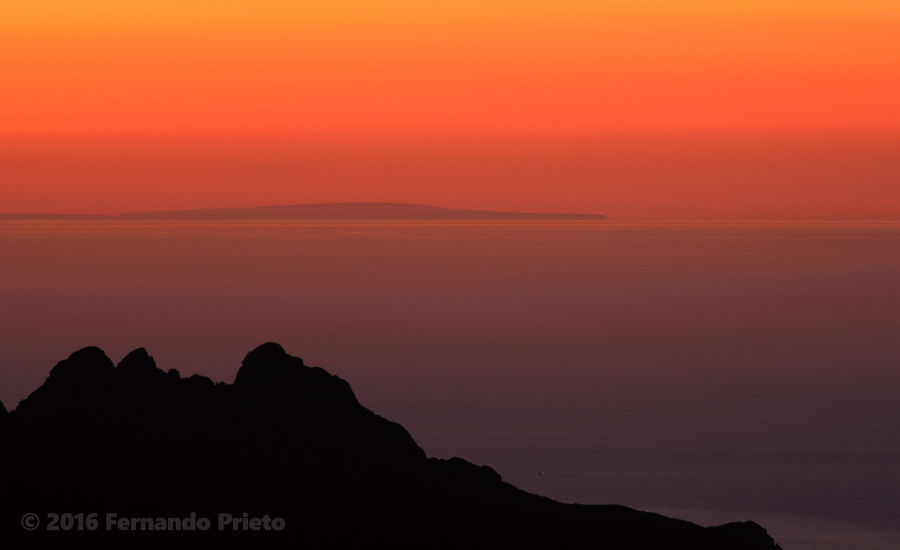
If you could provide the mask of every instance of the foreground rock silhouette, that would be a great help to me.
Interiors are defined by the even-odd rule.
[[[198,375],[183,379],[176,370],[161,371],[143,348],[133,351],[115,366],[99,347],[83,348],[55,366],[44,384],[9,413],[0,403],[0,478],[2,488],[2,538],[32,545],[88,543],[95,547],[121,547],[137,543],[272,547],[349,547],[353,545],[429,548],[543,546],[556,548],[762,550],[779,548],[763,528],[749,521],[705,529],[692,523],[612,505],[572,505],[529,494],[505,483],[494,470],[458,459],[429,459],[404,428],[360,406],[347,382],[288,354],[277,344],[267,343],[247,354],[233,384],[217,383]],[[61,530],[47,531],[53,514],[68,513],[85,518],[55,524]],[[35,513],[41,525],[31,532],[22,527],[24,514]],[[96,529],[77,527],[95,512]],[[203,517],[209,521],[207,530],[198,527]]]

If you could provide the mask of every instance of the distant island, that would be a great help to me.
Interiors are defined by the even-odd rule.
[[[76,540],[90,548],[134,547],[137,542],[180,547],[337,548],[584,548],[612,550],[781,550],[762,526],[748,521],[708,527],[615,505],[566,504],[528,493],[506,483],[494,469],[457,458],[429,458],[401,425],[385,419],[359,404],[348,382],[285,352],[279,344],[265,343],[247,354],[231,385],[197,375],[184,377],[175,369],[163,371],[142,347],[130,353],[116,366],[99,347],[83,348],[53,367],[43,385],[9,411],[0,403],[0,481],[3,491],[0,537],[10,547],[49,547],[60,541]]]
[[[131,220],[212,221],[243,220],[606,220],[606,216],[601,214],[549,213],[531,213],[445,208],[427,205],[400,203],[348,202],[242,208],[202,209],[135,212],[116,215],[23,214],[0,214],[0,220]]]

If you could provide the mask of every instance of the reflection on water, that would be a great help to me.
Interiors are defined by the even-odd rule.
[[[279,341],[288,351],[348,379],[364,405],[406,426],[430,456],[460,456],[494,466],[507,480],[527,490],[565,501],[619,503],[709,524],[750,518],[765,524],[784,548],[888,548],[900,542],[900,330],[900,224],[673,224],[465,222],[235,222],[231,223],[103,222],[1,222],[0,235],[0,398],[10,407],[41,383],[52,365],[83,345],[100,345],[116,361],[133,348],[146,346],[161,366],[231,381],[244,354],[263,341]]]

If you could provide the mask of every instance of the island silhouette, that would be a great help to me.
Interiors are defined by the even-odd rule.
[[[429,458],[402,426],[381,417],[359,404],[348,382],[285,352],[279,344],[266,343],[247,354],[231,385],[194,374],[184,379],[177,370],[162,371],[143,347],[130,353],[116,366],[99,347],[82,348],[52,368],[46,382],[9,412],[0,403],[0,484],[3,488],[2,540],[31,545],[48,544],[119,548],[139,543],[269,547],[338,548],[365,546],[400,548],[558,548],[738,550],[775,550],[780,548],[760,525],[749,521],[708,527],[615,505],[566,504],[525,492],[507,483],[491,467],[474,465],[460,458]]]
[[[137,212],[114,215],[24,214],[0,214],[0,220],[170,220],[174,221],[229,220],[603,220],[608,218],[602,214],[539,213],[528,213],[446,208],[419,204],[364,202],[347,202],[243,208],[203,209]]]

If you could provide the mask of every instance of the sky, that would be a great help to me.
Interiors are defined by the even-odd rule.
[[[900,215],[900,100],[900,0],[673,1],[653,0],[381,0],[52,1],[0,2],[0,212],[118,213],[123,211],[350,201],[419,202],[451,207],[536,211],[602,211],[617,219],[897,219]]]

